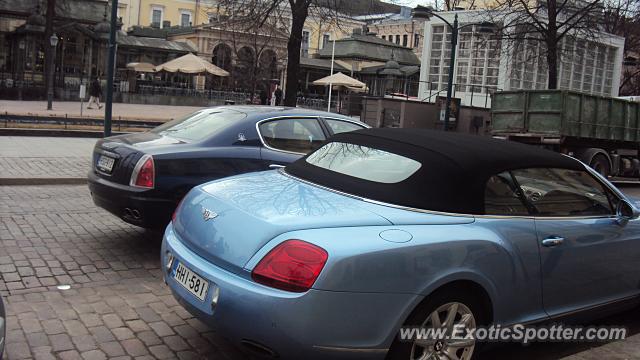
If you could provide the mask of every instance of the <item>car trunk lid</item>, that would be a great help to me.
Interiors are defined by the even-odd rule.
[[[269,171],[242,175],[213,182],[194,188],[184,199],[174,222],[174,229],[181,241],[192,250],[213,263],[230,271],[239,272],[252,256],[269,241],[275,237],[288,231],[326,227],[337,227],[391,225],[389,221],[366,208],[366,204],[348,197],[301,182],[275,171]]]
[[[183,144],[185,142],[166,136],[162,136],[149,132],[144,132],[111,137],[97,141],[93,155],[93,170],[98,176],[120,184],[129,184],[131,175],[134,168],[139,159],[145,154],[154,155],[176,145]]]

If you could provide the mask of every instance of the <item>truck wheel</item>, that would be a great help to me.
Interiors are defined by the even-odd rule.
[[[604,177],[606,178],[609,176],[610,172],[610,166],[609,162],[607,158],[601,154],[597,154],[599,155],[594,156],[591,161],[590,166]]]

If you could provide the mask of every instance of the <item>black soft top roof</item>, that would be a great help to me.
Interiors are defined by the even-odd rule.
[[[550,151],[519,143],[479,136],[420,129],[400,129],[378,128],[338,134],[329,139],[328,142],[343,142],[366,146],[390,152],[419,161],[422,165],[418,171],[408,178],[398,183],[388,184],[369,181],[338,173],[306,163],[307,156],[286,167],[285,171],[290,174],[323,186],[351,194],[387,203],[428,210],[467,214],[483,214],[485,187],[489,178],[504,171],[517,169],[538,167],[561,168],[584,170],[583,165],[575,159]]]

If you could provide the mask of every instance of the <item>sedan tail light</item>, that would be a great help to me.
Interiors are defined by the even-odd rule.
[[[252,272],[252,277],[254,281],[271,287],[293,292],[304,292],[310,289],[321,272],[327,260],[328,256],[327,252],[323,249],[317,246],[301,240],[292,239],[284,241],[271,250],[256,266]]]
[[[152,155],[143,155],[138,161],[134,169],[131,177],[130,184],[132,186],[144,188],[154,188],[155,171],[155,167]]]

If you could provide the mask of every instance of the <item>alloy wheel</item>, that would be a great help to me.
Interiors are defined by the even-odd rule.
[[[471,360],[475,346],[475,339],[465,339],[466,332],[456,334],[461,336],[452,340],[451,336],[455,328],[462,326],[466,329],[473,329],[476,325],[476,321],[474,316],[470,309],[464,304],[457,302],[451,302],[443,305],[434,310],[422,324],[422,328],[427,329],[424,333],[431,336],[426,339],[416,339],[412,345],[410,356],[410,360]]]

